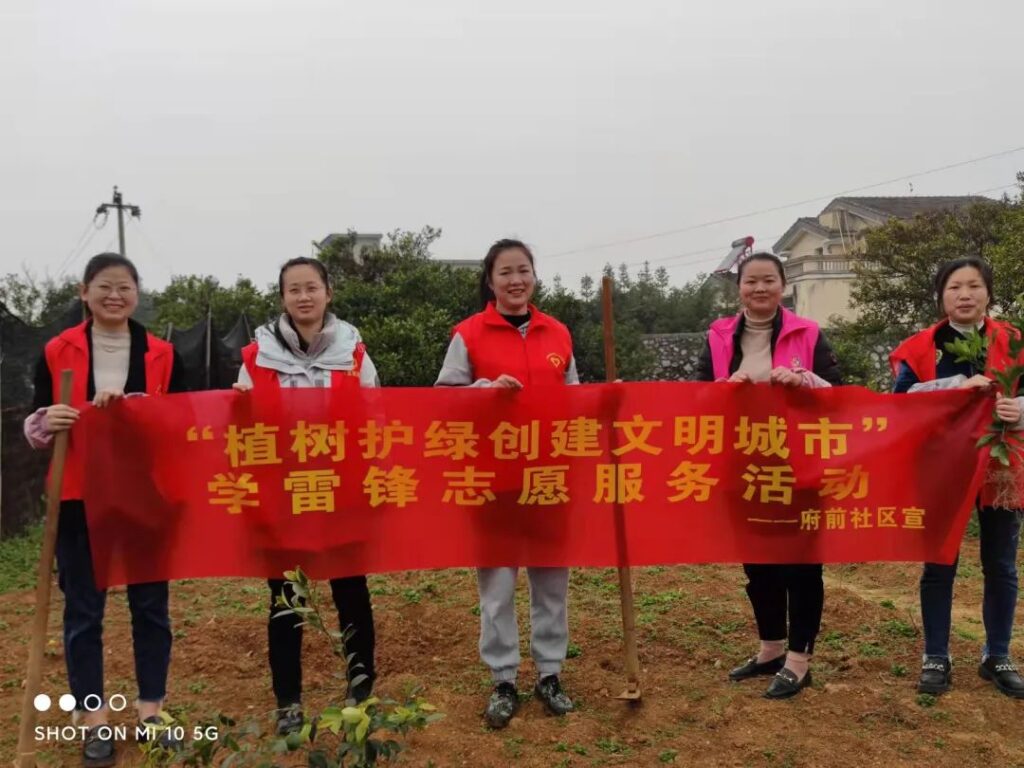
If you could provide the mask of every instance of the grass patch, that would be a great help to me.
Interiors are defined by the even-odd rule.
[[[42,523],[27,529],[23,534],[0,541],[0,594],[12,591],[31,588],[35,586],[42,536]]]

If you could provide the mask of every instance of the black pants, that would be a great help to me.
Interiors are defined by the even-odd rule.
[[[276,605],[276,598],[285,592],[284,580],[268,580],[271,592],[268,632],[269,657],[274,691],[279,707],[284,708],[301,701],[302,685],[301,655],[303,628],[296,625],[299,620],[294,614],[273,618],[282,609]],[[349,668],[349,679],[365,674],[369,680],[363,685],[371,685],[375,677],[374,660],[375,635],[371,602],[365,575],[330,580],[333,599],[338,612],[340,630],[351,628],[353,633],[346,645],[347,654],[355,654]],[[289,601],[293,597],[288,587]]]
[[[59,585],[65,596],[63,629],[65,658],[70,690],[76,700],[76,709],[96,709],[104,699],[104,651],[102,635],[107,593],[95,587],[89,536],[84,505],[80,500],[61,501],[56,546]],[[159,702],[165,697],[172,642],[168,605],[169,597],[168,582],[162,581],[129,585],[126,590],[131,619],[138,699],[148,702]]]
[[[745,564],[744,569],[749,581],[746,589],[752,605],[761,640],[779,640],[788,637],[788,647],[790,651],[811,654],[819,631],[824,603],[823,569],[821,564]]]

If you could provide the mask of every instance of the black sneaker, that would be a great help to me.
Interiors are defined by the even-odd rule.
[[[549,675],[539,680],[535,687],[535,695],[541,699],[548,711],[552,714],[561,716],[574,711],[573,702],[562,689],[557,675]]]
[[[300,731],[304,724],[304,715],[300,704],[296,703],[285,707],[280,707],[277,711],[276,733],[280,736],[285,736]]]
[[[175,737],[168,725],[160,715],[153,715],[142,720],[139,725],[139,732],[138,742],[143,743],[153,742],[158,746],[166,751],[173,752],[181,751],[184,746],[181,740]]]
[[[940,695],[950,690],[952,678],[950,658],[938,656],[928,656],[923,663],[917,689],[919,693],[935,695]]]
[[[107,768],[115,765],[116,760],[112,729],[108,726],[95,726],[88,729],[83,744],[83,767],[88,768]],[[100,734],[102,728],[103,738]]]
[[[1015,698],[1024,698],[1024,680],[1018,672],[1017,668],[1010,657],[1006,656],[995,657],[989,656],[979,666],[979,674],[982,679],[993,682],[998,690],[1008,696]]]
[[[782,669],[787,655],[783,654],[781,656],[763,663],[757,661],[757,656],[755,655],[742,665],[731,670],[728,675],[729,679],[736,682],[760,676],[774,675]]]
[[[518,709],[519,705],[518,693],[515,685],[509,682],[500,682],[495,687],[485,710],[485,719],[490,727],[497,729],[506,727]]]

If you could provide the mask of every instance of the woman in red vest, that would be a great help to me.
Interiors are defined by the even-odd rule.
[[[48,342],[36,370],[34,412],[25,422],[25,434],[33,448],[49,448],[55,434],[72,428],[85,406],[104,407],[131,394],[157,395],[184,390],[184,371],[172,345],[155,337],[130,318],[139,302],[139,277],[133,263],[117,254],[105,253],[93,257],[86,266],[79,294],[90,315],[86,321],[63,332]],[[94,768],[115,764],[114,741],[106,728],[109,707],[104,696],[104,657],[102,637],[106,592],[95,587],[86,515],[82,497],[84,464],[83,453],[89,449],[72,433],[64,471],[56,547],[59,584],[65,596],[63,623],[64,652],[70,688],[76,702],[74,717],[89,728],[83,744],[83,764]],[[128,585],[127,595],[131,616],[138,693],[137,708],[141,723],[162,725],[161,708],[165,696],[172,641],[169,616],[167,581]],[[73,373],[70,405],[59,404],[60,374],[69,368]],[[179,746],[165,729],[158,738],[168,749]]]
[[[838,361],[816,322],[798,316],[781,306],[786,277],[782,263],[774,254],[757,251],[739,264],[737,277],[742,310],[738,315],[713,321],[698,368],[697,380],[740,383],[760,383],[791,387],[824,387],[841,384]],[[790,698],[812,683],[809,666],[822,615],[824,596],[822,564],[744,564],[748,579],[747,592],[752,605],[760,639],[759,653],[729,673],[730,680],[739,681],[763,675],[775,675],[764,695],[769,699]]]
[[[902,342],[890,356],[897,393],[941,390],[952,388],[978,388],[993,394],[996,418],[1014,429],[1024,429],[1022,398],[1017,396],[1019,381],[1012,392],[1000,392],[989,375],[993,368],[1002,368],[1015,361],[1010,358],[1009,342],[1018,332],[1011,325],[987,317],[993,294],[992,268],[980,258],[967,257],[950,261],[940,267],[934,286],[941,321]],[[1009,653],[1018,589],[1016,561],[1024,494],[1019,484],[1020,468],[1014,458],[1017,486],[997,495],[996,483],[987,482],[978,501],[981,559],[984,577],[983,617],[987,641],[982,651],[979,675],[1009,697],[1024,698],[1024,683]],[[917,691],[936,695],[948,691],[952,680],[949,641],[954,581],[958,560],[951,565],[925,563],[920,583],[920,596],[925,645],[922,669]],[[987,358],[983,366],[977,362],[960,362],[947,346],[976,332],[987,338]]]
[[[578,380],[570,333],[562,323],[543,313],[530,303],[536,286],[533,255],[523,242],[507,239],[494,243],[485,257],[480,282],[483,310],[456,325],[436,386],[499,387],[513,389],[546,384],[577,384]],[[514,597],[518,568],[512,567],[478,569],[481,627],[479,646],[482,659],[491,670],[494,688],[484,714],[491,728],[506,727],[519,706],[516,682],[520,656]],[[567,568],[531,568],[526,569],[530,584],[531,622],[531,652],[540,675],[534,691],[550,712],[561,716],[573,710],[573,703],[561,688],[559,677],[568,647],[567,596],[569,572]]]
[[[279,391],[284,388],[379,386],[377,372],[357,329],[327,311],[332,295],[328,272],[320,260],[301,257],[285,262],[278,276],[283,314],[256,330],[255,342],[242,350],[243,361],[235,388],[242,391]],[[282,735],[301,729],[304,719],[301,707],[302,679],[301,653],[303,632],[294,617],[273,618],[281,610],[276,599],[286,591],[283,579],[270,579],[270,616],[268,622],[269,661],[277,704],[277,731]],[[375,676],[374,658],[375,636],[372,608],[365,575],[329,580],[342,631],[353,630],[345,649],[354,656],[349,668],[350,682],[349,697],[361,702],[370,696]]]

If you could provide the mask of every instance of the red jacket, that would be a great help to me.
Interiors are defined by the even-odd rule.
[[[894,377],[898,374],[900,364],[905,362],[921,382],[935,380],[939,352],[935,346],[935,334],[942,327],[948,324],[948,320],[944,319],[932,326],[915,334],[902,342],[890,355],[890,362]],[[1004,367],[1011,363],[1009,348],[1010,337],[1018,335],[1016,330],[1011,324],[988,318],[985,325],[988,344],[987,369]],[[1013,397],[1016,391],[1005,394]]]
[[[921,382],[935,380],[939,351],[935,345],[935,335],[938,329],[949,323],[945,320],[915,334],[902,342],[889,356],[894,377],[898,374],[900,363],[906,363]],[[988,318],[985,324],[988,347],[986,374],[993,368],[1002,368],[1014,362],[1010,357],[1009,346],[1010,339],[1018,334],[1011,324]],[[981,503],[984,507],[993,505],[998,491],[992,481],[987,481],[981,491]],[[1017,489],[1015,508],[1024,508],[1024,487]],[[1011,468],[1020,473],[1019,460],[1011,456]],[[1005,394],[1010,398],[1017,394],[1016,384],[1014,390]],[[992,468],[998,471],[1000,465],[994,464]]]
[[[61,333],[46,344],[44,354],[52,379],[54,403],[60,403],[60,373],[69,368],[73,373],[70,403],[72,407],[81,408],[88,403],[88,382],[90,366],[90,352],[86,331],[88,320]],[[147,333],[147,350],[145,354],[145,392],[150,395],[166,394],[170,384],[174,360],[173,345]],[[77,445],[73,435],[69,440],[61,494],[61,500],[82,499],[84,476],[84,460],[81,446]]]
[[[258,353],[258,344],[254,342],[241,349],[242,361],[252,381],[253,388],[275,392],[280,391],[280,379],[277,371],[257,365],[256,360]],[[346,386],[359,385],[363,359],[366,352],[365,343],[359,342],[353,352],[353,360],[354,364],[352,370],[338,370],[332,371],[331,381],[332,389]]]
[[[564,384],[566,371],[573,356],[571,335],[565,325],[531,305],[529,327],[525,336],[497,312],[494,302],[490,302],[484,310],[471,316],[454,327],[452,335],[458,334],[466,345],[474,376],[478,378],[496,379],[502,374],[511,375],[525,385]]]

